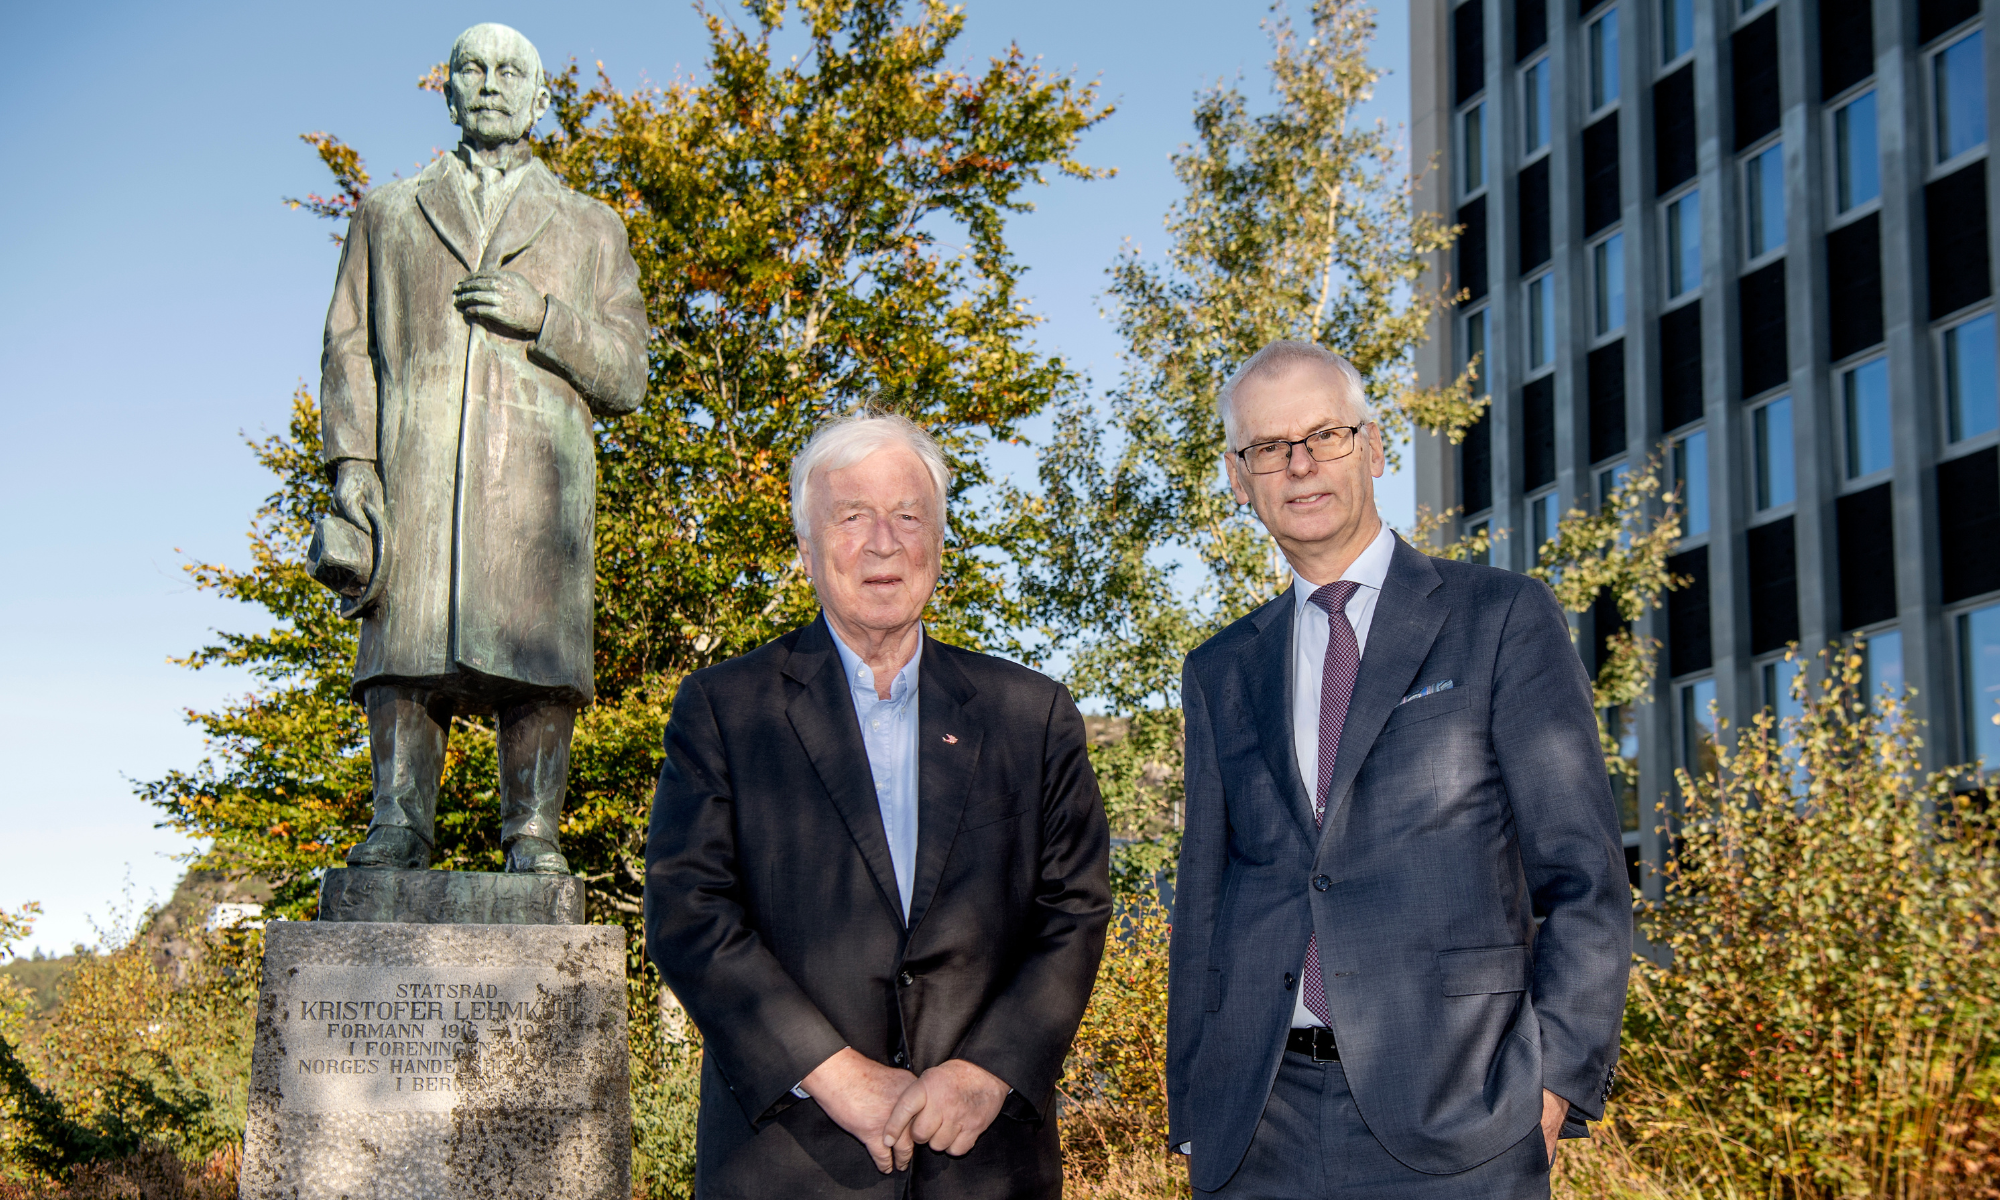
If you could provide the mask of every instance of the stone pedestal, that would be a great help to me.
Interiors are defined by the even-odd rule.
[[[389,869],[337,868],[328,870],[321,881],[319,921],[443,924],[578,925],[584,922],[584,888],[574,876]]]
[[[267,929],[240,1188],[240,1200],[469,1200],[519,1196],[556,1200],[630,1200],[630,1132],[624,930],[618,926],[274,922]]]

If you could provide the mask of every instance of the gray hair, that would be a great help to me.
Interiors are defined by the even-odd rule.
[[[1348,360],[1316,343],[1297,339],[1280,339],[1267,344],[1239,367],[1224,384],[1218,397],[1218,410],[1231,448],[1238,448],[1234,423],[1233,402],[1235,392],[1242,383],[1251,378],[1276,374],[1286,367],[1303,363],[1314,364],[1331,370],[1346,382],[1350,401],[1358,408],[1364,423],[1376,420],[1373,405],[1368,401],[1361,374]]]
[[[912,451],[927,469],[935,486],[938,518],[945,516],[952,472],[939,445],[927,431],[899,414],[866,409],[827,422],[814,433],[792,463],[790,483],[791,512],[796,536],[802,541],[809,540],[807,493],[813,475],[853,466],[879,450],[899,446]]]

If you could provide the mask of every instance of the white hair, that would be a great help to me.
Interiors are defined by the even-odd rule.
[[[1316,343],[1297,339],[1280,339],[1267,344],[1239,367],[1224,384],[1218,398],[1218,409],[1231,449],[1238,449],[1233,408],[1234,393],[1243,382],[1254,377],[1273,375],[1294,364],[1311,363],[1331,370],[1346,383],[1349,398],[1358,410],[1361,422],[1372,422],[1376,419],[1373,405],[1368,402],[1361,374],[1348,360]]]
[[[790,483],[791,509],[796,537],[809,541],[808,488],[815,474],[851,467],[881,449],[901,446],[915,454],[927,469],[935,487],[938,519],[943,522],[952,472],[939,445],[927,431],[899,414],[864,409],[821,425],[792,463]]]

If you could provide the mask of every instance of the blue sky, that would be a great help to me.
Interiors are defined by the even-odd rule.
[[[0,596],[0,750],[8,764],[0,808],[11,834],[0,908],[40,899],[47,911],[32,941],[52,954],[91,941],[129,881],[137,903],[166,897],[187,849],[133,793],[134,782],[197,764],[205,748],[183,712],[217,706],[251,687],[244,675],[170,665],[218,630],[255,627],[259,614],[192,590],[181,567],[191,559],[244,564],[247,518],[271,487],[241,441],[283,428],[289,396],[302,380],[316,387],[320,333],[336,258],[327,225],[280,203],[328,183],[301,132],[326,129],[360,149],[378,179],[413,170],[456,141],[439,98],[414,86],[466,25],[491,19],[525,31],[550,65],[601,62],[621,88],[700,73],[706,41],[695,9],[683,4],[362,1],[333,6],[236,3],[11,5],[0,11],[0,41],[16,49],[0,83],[0,160],[11,165],[0,195],[0,337],[8,364],[0,416],[0,551],[13,576]],[[1120,110],[1085,139],[1082,159],[1120,172],[1109,182],[1056,182],[1010,230],[1035,308],[1047,319],[1037,340],[1083,367],[1099,390],[1117,380],[1118,341],[1100,314],[1103,271],[1127,238],[1155,253],[1164,243],[1159,221],[1178,194],[1167,157],[1187,139],[1194,92],[1239,72],[1263,96],[1267,6],[1257,0],[1098,3],[968,0],[960,56],[978,62],[1013,41],[1051,66],[1098,79]],[[1375,62],[1389,69],[1372,109],[1394,125],[1407,120],[1407,23],[1400,4],[1383,4]],[[1388,480],[1381,497],[1391,521],[1409,520],[1408,478]]]

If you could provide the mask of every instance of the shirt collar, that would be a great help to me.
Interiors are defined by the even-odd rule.
[[[872,668],[840,638],[829,620],[827,626],[853,691],[865,695],[871,700],[880,700]],[[892,682],[890,699],[884,703],[900,703],[914,692],[923,651],[924,635],[920,624],[918,645],[910,660],[901,668]]]
[[[462,141],[452,154],[470,171],[480,164],[497,167],[506,175],[525,165],[534,156],[526,138],[517,142],[508,144],[494,151],[482,153],[475,152],[469,144]]]
[[[1393,555],[1395,540],[1394,533],[1385,520],[1381,526],[1377,536],[1356,558],[1341,575],[1339,579],[1357,582],[1363,587],[1378,591],[1384,586]],[[1295,612],[1304,613],[1311,605],[1310,597],[1321,585],[1308,580],[1294,570]]]

